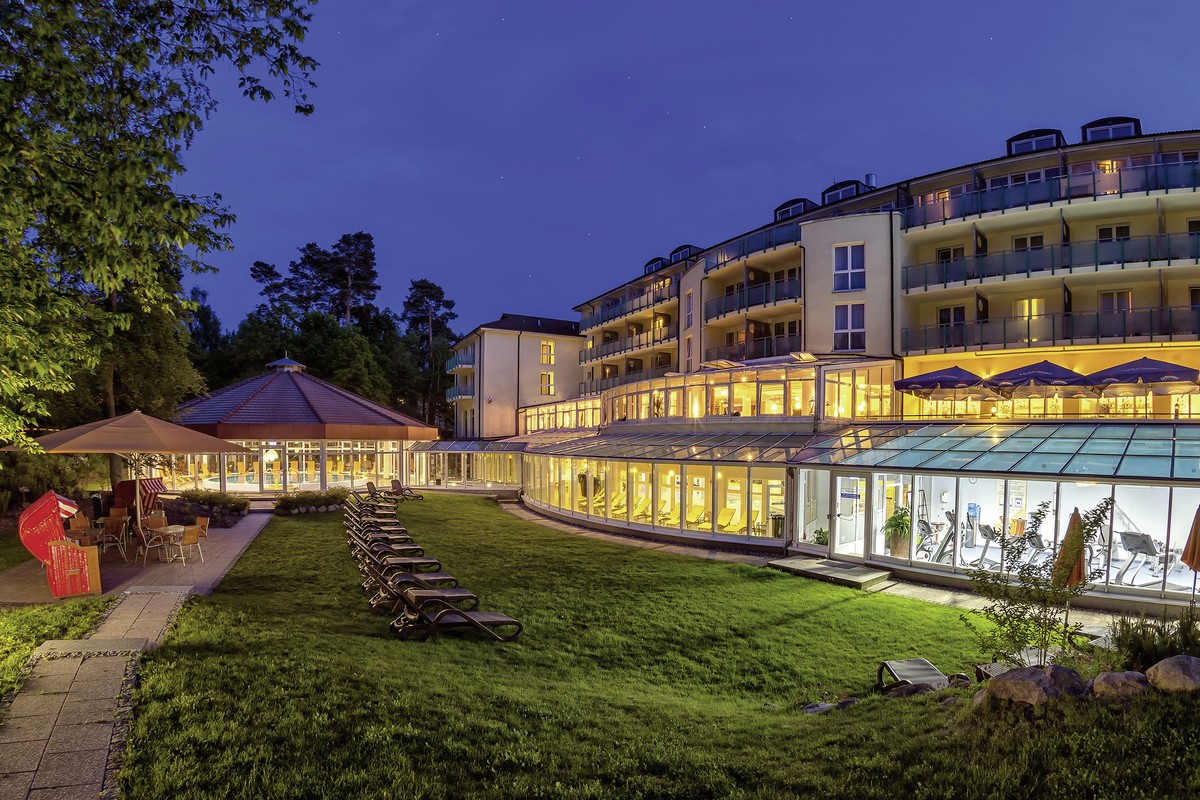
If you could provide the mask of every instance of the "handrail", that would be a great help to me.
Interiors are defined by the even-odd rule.
[[[1015,208],[1024,208],[1045,203],[1068,202],[1078,199],[1176,189],[1195,189],[1200,187],[1200,162],[1174,164],[1161,163],[1123,168],[1110,172],[1093,172],[1055,177],[1041,182],[967,192],[961,195],[913,205],[903,209],[903,227],[909,228]]]
[[[603,391],[623,384],[665,376],[671,368],[661,368],[657,369],[645,370],[607,378],[580,382],[579,391],[581,396]]]
[[[679,292],[679,283],[677,278],[672,277],[669,287],[648,290],[623,298],[617,303],[602,309],[598,312],[582,317],[580,325],[580,331],[587,330],[619,318],[653,306],[668,300],[678,298]]]
[[[449,387],[446,391],[446,397],[448,401],[453,401],[459,399],[470,398],[475,396],[475,389],[473,385],[467,384],[462,385],[457,385]]]
[[[461,366],[474,366],[475,362],[475,355],[473,351],[468,351],[456,353],[445,362],[445,371],[449,372]]]
[[[902,351],[907,354],[1011,347],[1015,345],[1039,347],[1069,344],[1134,341],[1172,341],[1177,338],[1193,342],[1200,333],[1200,307],[1154,307],[1117,311],[1058,312],[1020,317],[1008,317],[955,324],[907,328],[902,331]]]
[[[799,277],[775,281],[767,281],[763,283],[745,287],[730,294],[705,302],[705,322],[709,321],[717,317],[751,308],[785,301],[802,298],[802,285]]]
[[[705,274],[730,262],[761,252],[774,249],[787,244],[795,244],[801,242],[801,227],[799,222],[791,222],[753,233],[722,245],[703,256]]]
[[[1195,262],[1200,256],[1200,234],[1182,233],[1164,234],[1113,240],[1087,240],[1020,250],[1002,251],[904,267],[903,287],[906,292],[929,287],[984,281],[989,278],[1028,277],[1043,273],[1053,275],[1061,271],[1075,272],[1082,267],[1091,267],[1096,272],[1102,266],[1165,261],[1168,266],[1177,261]]]
[[[798,334],[783,336],[765,337],[708,349],[705,352],[705,361],[722,360],[737,361],[786,355],[790,353],[803,351],[802,336]]]
[[[678,338],[679,328],[678,323],[672,323],[664,327],[652,329],[636,335],[622,338],[611,342],[606,342],[581,351],[579,355],[579,363],[583,364],[589,361],[636,349],[661,343]]]

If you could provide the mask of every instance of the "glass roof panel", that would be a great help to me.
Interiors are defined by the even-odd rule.
[[[1132,426],[1112,425],[1100,425],[1092,436],[1095,438],[1105,438],[1126,439],[1130,438],[1133,432]]]
[[[1072,425],[1061,425],[1052,435],[1059,438],[1089,438],[1096,430],[1096,425]]]
[[[1200,440],[1200,426],[1178,424],[1173,426],[1176,439]]]
[[[1173,438],[1173,426],[1163,425],[1147,425],[1135,428],[1133,435],[1133,439],[1169,439]]]
[[[1080,449],[1080,453],[1103,454],[1114,454],[1121,455],[1125,452],[1127,445],[1127,441],[1119,439],[1093,439],[1085,442]]]
[[[873,466],[879,464],[896,455],[896,451],[880,449],[869,451],[864,451],[856,454],[842,463],[851,464],[857,466]]]
[[[975,459],[976,453],[969,451],[946,451],[933,456],[926,461],[922,466],[932,469],[958,469],[969,463]]]
[[[1007,470],[1014,466],[1026,454],[1022,452],[1004,452],[992,451],[979,456],[971,463],[969,468],[990,471],[1002,471]]]
[[[1042,443],[1043,439],[1035,439],[1027,437],[1014,437],[1000,441],[993,449],[1002,452],[1023,452],[1027,453],[1033,451],[1036,447]]]
[[[1128,477],[1154,477],[1167,478],[1171,477],[1172,458],[1158,458],[1146,456],[1126,456],[1122,460],[1116,475]]]
[[[1171,456],[1173,453],[1173,443],[1169,440],[1141,440],[1136,438],[1130,441],[1127,451],[1127,455],[1136,456],[1156,455]]]
[[[893,457],[881,463],[888,466],[903,467],[912,467],[923,466],[925,461],[931,456],[931,452],[918,450],[906,450],[898,453],[894,453]]]
[[[966,441],[966,437],[944,436],[923,441],[912,445],[911,449],[930,450],[934,450],[938,451],[950,449],[954,446]]]
[[[988,450],[992,448],[997,440],[981,436],[979,437],[973,437],[965,439],[961,443],[954,446],[955,451],[971,451],[980,452]]]
[[[1174,452],[1176,457],[1193,457],[1200,458],[1200,441],[1176,441],[1174,444]]]
[[[1039,474],[1057,474],[1070,460],[1070,454],[1042,453],[1031,453],[1021,460],[1016,467],[1017,471]]]
[[[1056,453],[1075,453],[1080,449],[1082,442],[1077,439],[1057,439],[1051,438],[1045,440],[1035,448],[1035,452]]]
[[[1174,458],[1173,474],[1176,479],[1182,478],[1200,479],[1200,460],[1193,458]]]
[[[1120,462],[1120,455],[1098,455],[1081,453],[1072,458],[1067,469],[1071,474],[1109,476],[1114,475]]]

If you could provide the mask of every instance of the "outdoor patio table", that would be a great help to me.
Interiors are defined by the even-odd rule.
[[[185,529],[184,525],[168,525],[158,529],[157,532],[171,540],[172,544],[176,543],[180,540]],[[175,556],[172,547],[167,547],[167,562],[175,560]]]

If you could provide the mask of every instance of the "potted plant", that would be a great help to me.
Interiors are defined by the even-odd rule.
[[[911,531],[911,517],[909,508],[902,506],[898,506],[885,522],[883,528],[885,533],[886,543],[890,555],[901,556],[907,553],[907,546]]]
[[[827,546],[829,542],[829,532],[825,529],[817,529],[812,532],[811,541],[815,544],[821,546]]]

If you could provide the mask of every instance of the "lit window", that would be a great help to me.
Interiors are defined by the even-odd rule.
[[[555,365],[554,342],[542,340],[540,346],[541,364],[546,365]]]
[[[857,304],[840,304],[834,306],[834,336],[833,351],[865,351],[865,304]]]
[[[839,245],[834,247],[834,278],[833,291],[865,290],[865,257],[863,244]]]
[[[1025,298],[1013,300],[1013,316],[1022,319],[1029,319],[1040,316],[1044,314],[1045,306],[1045,302],[1044,298]]]
[[[690,374],[693,370],[693,355],[692,351],[693,343],[692,337],[688,336],[685,341],[686,366],[684,371]]]
[[[540,372],[540,394],[546,396],[554,396],[554,376],[553,372]]]

